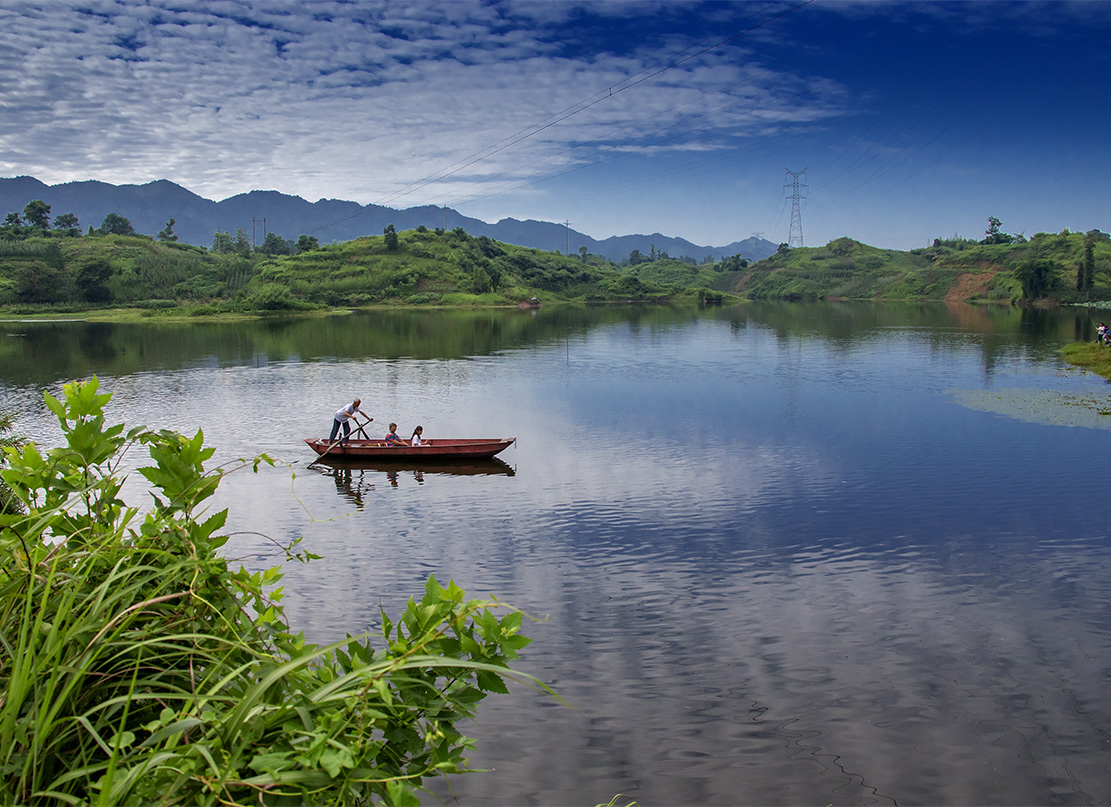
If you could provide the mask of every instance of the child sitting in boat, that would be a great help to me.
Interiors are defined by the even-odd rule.
[[[389,432],[385,438],[385,445],[393,447],[398,446],[403,444],[402,439],[396,434],[397,424],[395,423],[389,423]]]
[[[415,429],[411,438],[410,443],[412,446],[417,447],[424,445],[430,445],[431,441],[425,441],[423,438],[423,427],[418,425]]]

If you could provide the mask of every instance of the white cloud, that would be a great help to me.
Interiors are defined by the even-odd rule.
[[[403,197],[407,204],[471,195],[479,182],[525,177],[593,160],[596,146],[611,138],[624,144],[648,135],[652,151],[706,149],[715,126],[690,124],[721,106],[721,96],[705,95],[728,84],[746,100],[768,93],[769,76],[762,81],[723,61],[681,67],[623,94],[621,84],[644,69],[647,60],[603,53],[561,56],[545,27],[563,21],[581,6],[573,3],[449,4],[184,2],[167,5],[103,0],[46,11],[21,2],[2,12],[0,38],[0,75],[7,125],[0,123],[0,174],[28,173],[50,182],[84,178],[139,182],[166,176],[216,199],[254,187],[273,187],[312,198],[327,196],[372,201]],[[570,109],[611,86],[619,92],[503,152],[489,153],[502,139],[518,137],[556,111]],[[431,188],[413,190],[412,184],[483,153],[489,156]],[[717,125],[735,131],[768,120],[767,107],[746,121],[729,114]],[[650,11],[642,4],[604,4],[590,10],[615,16]],[[686,126],[688,134],[669,141],[673,128]],[[793,119],[785,107],[779,119]]]

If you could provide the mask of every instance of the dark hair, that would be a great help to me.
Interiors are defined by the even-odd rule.
[[[419,425],[414,429],[413,435],[415,436],[423,431],[423,427]]]

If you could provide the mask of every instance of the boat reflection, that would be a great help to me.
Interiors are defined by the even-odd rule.
[[[435,463],[406,461],[404,457],[394,461],[322,457],[311,463],[308,467],[324,475],[333,477],[338,493],[349,500],[360,510],[364,507],[364,495],[374,487],[375,481],[380,481],[382,473],[390,486],[397,487],[402,479],[411,476],[419,484],[424,484],[427,477],[436,476],[515,475],[515,468],[497,458],[484,459],[461,462],[446,462]]]

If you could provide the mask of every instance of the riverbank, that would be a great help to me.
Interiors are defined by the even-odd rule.
[[[1065,346],[1060,352],[1062,357],[1071,364],[1091,371],[1111,381],[1111,346],[1105,345],[1098,342],[1075,342]]]
[[[190,308],[167,309],[113,308],[62,312],[46,311],[30,313],[19,310],[0,310],[0,322],[10,323],[25,322],[98,322],[122,324],[131,323],[180,323],[201,321],[210,322],[244,322],[276,317],[287,318],[308,318],[350,315],[352,308],[334,308],[289,312],[199,312]]]

